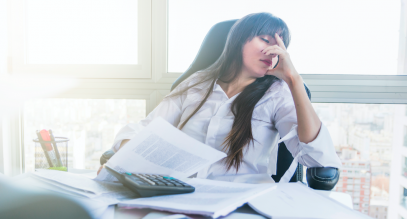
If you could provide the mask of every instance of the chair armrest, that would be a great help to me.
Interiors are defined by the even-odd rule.
[[[110,149],[108,150],[102,154],[102,156],[100,158],[100,164],[102,165],[106,163],[115,153],[113,150]]]
[[[307,168],[306,179],[307,177],[308,186],[314,189],[321,190],[332,190],[337,183],[339,179],[340,174],[338,169],[337,168],[329,167],[316,167],[312,168]]]

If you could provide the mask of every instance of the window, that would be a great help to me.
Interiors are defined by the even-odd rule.
[[[401,120],[397,112],[405,105],[382,104],[356,104],[334,103],[313,103],[313,106],[321,120],[328,129],[332,138],[337,153],[343,162],[342,171],[348,173],[352,172],[351,178],[341,174],[341,179],[347,185],[342,188],[337,187],[336,191],[345,192],[350,194],[353,200],[357,199],[359,204],[364,208],[369,206],[370,202],[369,198],[371,194],[373,199],[388,199],[392,156],[392,148],[397,146],[393,139],[400,141],[403,137],[401,132],[394,132],[394,128],[398,129],[401,124],[393,122]]]
[[[97,169],[100,165],[99,160],[102,153],[111,148],[115,135],[125,124],[137,122],[146,116],[146,100],[114,99],[39,99],[26,102],[24,109],[24,134],[25,156],[25,167],[26,171],[33,171],[35,166],[34,147],[33,139],[37,138],[35,131],[43,129],[47,130],[52,129],[56,136],[69,137],[68,148],[68,167],[80,169]]]
[[[380,75],[384,74],[393,75],[397,74],[397,63],[400,20],[400,2],[381,0],[377,1],[361,0],[356,1],[346,0],[325,1],[321,0],[298,1],[276,0],[272,1],[266,0],[259,0],[248,2],[244,0],[233,0],[219,2],[218,0],[193,1],[183,0],[170,0],[168,8],[168,72],[184,72],[193,61],[208,30],[217,22],[234,19],[238,19],[250,13],[266,11],[276,15],[286,22],[292,33],[292,41],[289,48],[290,56],[298,71],[302,74],[369,74]],[[377,48],[373,50],[372,46],[383,39],[388,39],[389,45],[381,49]],[[350,54],[342,44],[353,48],[358,47],[358,53]],[[382,58],[373,65],[371,60],[377,60],[377,53],[389,55]],[[384,27],[383,31],[377,31],[378,24]],[[194,35],[185,34],[185,29]],[[341,41],[340,45],[332,42],[334,41]],[[232,4],[235,10],[229,10]],[[318,7],[310,7],[310,5],[318,5]],[[345,37],[349,33],[352,37]],[[365,9],[369,4],[369,10]],[[295,9],[291,6],[295,4]],[[346,16],[343,15],[346,10]]]
[[[407,157],[403,157],[402,159],[404,162],[403,161],[402,171],[402,175],[407,178]]]
[[[151,3],[147,1],[128,1],[124,0],[110,1],[82,1],[78,0],[64,1],[30,0],[32,1],[15,0],[10,2],[10,11],[9,22],[12,27],[9,37],[11,46],[9,52],[11,68],[14,74],[40,74],[72,76],[87,78],[151,78]],[[26,19],[17,19],[22,16]]]

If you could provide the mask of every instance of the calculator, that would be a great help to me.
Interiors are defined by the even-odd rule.
[[[191,193],[195,191],[194,187],[190,185],[175,178],[167,176],[154,174],[150,174],[130,173],[129,172],[121,173],[117,171],[111,167],[105,164],[104,167],[107,171],[120,181],[124,186],[138,194],[142,197],[148,197],[164,195],[180,194],[187,193]]]

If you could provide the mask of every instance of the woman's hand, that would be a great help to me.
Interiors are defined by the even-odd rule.
[[[277,44],[266,48],[262,52],[267,55],[279,55],[279,60],[278,65],[273,69],[269,69],[266,74],[269,75],[273,75],[285,81],[288,85],[292,94],[295,106],[297,116],[298,126],[298,137],[301,142],[308,143],[314,140],[317,136],[319,132],[321,126],[321,122],[312,106],[310,101],[304,88],[303,82],[301,77],[295,69],[291,61],[290,57],[282,40],[276,32],[275,37]]]
[[[262,51],[264,54],[269,55],[278,55],[279,57],[279,61],[277,66],[273,69],[269,69],[266,73],[266,75],[273,75],[285,81],[288,85],[292,84],[294,79],[295,80],[300,77],[296,70],[295,69],[292,63],[288,52],[287,51],[283,41],[277,33],[275,33],[275,38],[277,42],[277,45],[275,45],[268,47]]]
[[[102,164],[97,172],[97,176],[103,168],[104,166]]]
[[[122,140],[122,141],[118,150],[119,150],[131,139],[126,139]],[[103,168],[103,166],[104,165],[100,166],[99,170],[97,172],[97,176]]]

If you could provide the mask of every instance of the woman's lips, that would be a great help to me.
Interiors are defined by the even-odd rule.
[[[272,64],[272,63],[262,60],[261,59],[262,62],[269,66],[273,65]]]

